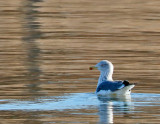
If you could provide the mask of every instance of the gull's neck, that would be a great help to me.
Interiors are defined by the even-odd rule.
[[[103,82],[106,81],[113,81],[112,77],[113,73],[113,67],[111,66],[110,68],[104,71],[101,71],[100,74],[98,81],[97,87],[98,86]]]

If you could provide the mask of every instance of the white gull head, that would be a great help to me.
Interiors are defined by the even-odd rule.
[[[100,72],[99,80],[98,81],[98,85],[96,86],[98,86],[104,81],[113,81],[112,77],[114,68],[113,64],[109,61],[107,60],[103,60],[101,61],[94,66],[90,67],[90,71],[91,70],[95,68],[97,68]]]

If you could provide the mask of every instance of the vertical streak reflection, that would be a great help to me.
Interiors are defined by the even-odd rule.
[[[34,93],[40,90],[40,88],[38,87],[40,83],[40,76],[42,72],[41,71],[39,67],[39,56],[41,51],[39,47],[38,48],[38,44],[36,41],[40,38],[42,34],[39,30],[40,26],[39,22],[36,21],[38,11],[36,9],[38,6],[33,5],[38,2],[41,2],[41,0],[26,0],[22,2],[23,17],[22,21],[23,26],[22,26],[24,30],[24,36],[22,39],[22,41],[24,45],[26,52],[27,57],[25,65],[27,69],[28,73],[27,74],[27,79],[30,82],[28,86],[30,88],[30,92]]]

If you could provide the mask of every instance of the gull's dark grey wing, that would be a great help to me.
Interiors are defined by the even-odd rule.
[[[96,92],[99,92],[101,90],[107,90],[112,91],[112,92],[117,90],[120,89],[121,89],[127,85],[123,83],[125,82],[126,84],[126,81],[105,81],[103,82],[97,87]],[[129,82],[128,83],[129,85]]]

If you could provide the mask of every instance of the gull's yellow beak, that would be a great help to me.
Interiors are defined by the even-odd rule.
[[[98,68],[94,66],[92,66],[88,68],[90,69],[88,70],[93,70]]]

